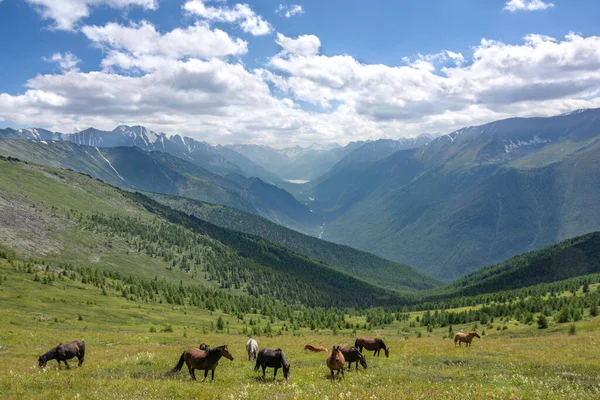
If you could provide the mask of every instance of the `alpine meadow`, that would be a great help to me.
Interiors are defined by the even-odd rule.
[[[372,3],[306,0],[298,4],[267,0],[0,0],[0,177],[0,399],[599,399],[600,393],[600,29],[595,18],[600,8],[596,1],[520,0],[403,2],[387,0]]]

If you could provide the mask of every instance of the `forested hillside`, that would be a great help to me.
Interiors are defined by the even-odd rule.
[[[428,289],[441,285],[438,281],[423,274],[409,266],[393,262],[349,247],[328,242],[294,231],[273,223],[263,218],[231,208],[219,205],[206,203],[185,198],[148,193],[149,197],[172,208],[194,215],[200,219],[222,227],[259,236],[269,241],[280,244],[284,247],[343,272],[389,289]]]

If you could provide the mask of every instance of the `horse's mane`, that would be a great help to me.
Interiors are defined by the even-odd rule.
[[[227,345],[222,345],[217,347],[211,348],[205,351],[209,354],[211,354],[219,352],[223,349],[227,347]]]
[[[385,344],[382,339],[378,338],[375,339],[378,344],[379,342],[380,347],[384,349],[385,351],[387,348]]]
[[[289,368],[290,365],[283,351],[279,348],[274,351],[278,352],[280,354],[281,362],[282,366],[285,368]]]

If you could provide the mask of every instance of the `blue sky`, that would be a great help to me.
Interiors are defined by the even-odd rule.
[[[158,131],[179,133],[216,143],[250,142],[280,145],[410,136],[422,133],[442,132],[510,116],[550,115],[578,108],[600,106],[600,26],[594,17],[600,15],[600,2],[589,0],[489,0],[385,0],[375,1],[299,0],[290,3],[262,0],[244,2],[199,0],[0,0],[0,126],[37,126],[66,132],[93,126],[109,130],[118,124],[141,124]]]

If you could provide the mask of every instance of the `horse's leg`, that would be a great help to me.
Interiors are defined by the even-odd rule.
[[[266,366],[264,363],[262,366],[263,376],[263,380],[266,380]]]
[[[333,369],[330,369],[331,375],[331,379],[333,383],[334,378],[334,374]]]
[[[208,371],[210,370],[206,369],[205,368],[204,375],[204,380],[202,381],[205,381],[208,375]]]
[[[79,364],[78,362],[78,367],[79,367],[83,364],[84,360],[84,356],[80,354],[78,356]]]
[[[65,363],[65,364],[68,370],[69,368],[70,370],[70,366],[68,364],[66,359],[62,361]]]
[[[275,379],[278,371],[278,367],[275,367],[274,370],[274,381]]]
[[[344,377],[344,369],[342,367],[341,371],[343,379]]]
[[[215,371],[214,367],[211,371],[211,381],[214,381],[214,375]]]

